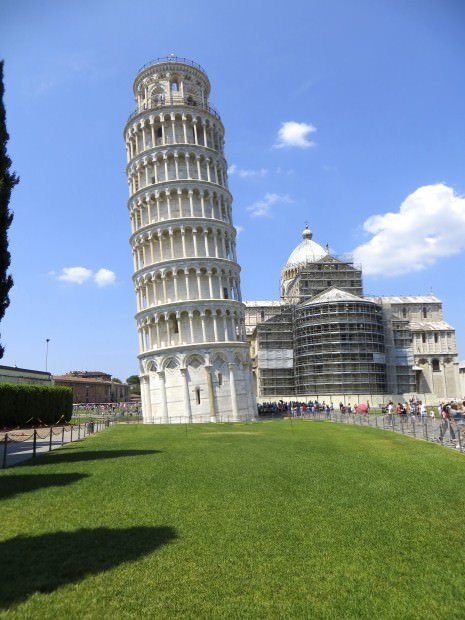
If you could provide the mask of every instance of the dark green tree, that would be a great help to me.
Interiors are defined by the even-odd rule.
[[[4,61],[0,61],[0,322],[3,318],[6,310],[10,303],[9,296],[9,292],[13,284],[13,280],[11,276],[8,272],[11,260],[10,253],[8,247],[8,231],[13,219],[13,214],[9,209],[9,205],[12,191],[15,185],[19,182],[19,178],[14,173],[10,172],[11,160],[8,156],[7,151],[7,144],[9,137],[6,127],[6,113],[4,105],[4,92],[3,73]],[[0,342],[0,360],[3,356],[4,350]]]
[[[130,375],[126,380],[126,381],[129,386],[130,393],[133,394],[140,395],[140,379],[138,375]]]

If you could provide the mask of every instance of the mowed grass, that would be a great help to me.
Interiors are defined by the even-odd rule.
[[[307,421],[282,421],[256,424],[175,426],[119,425],[77,444],[72,444],[41,459],[36,466],[17,467],[0,473],[0,612],[13,618],[236,617],[312,617],[465,618],[465,559],[462,530],[465,511],[465,458],[451,450],[374,429]]]

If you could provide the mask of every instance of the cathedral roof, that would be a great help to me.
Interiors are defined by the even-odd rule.
[[[343,290],[339,289],[335,287],[331,287],[311,299],[303,304],[301,305],[310,305],[322,303],[335,302],[363,302],[374,303],[373,301],[369,300],[363,298]]]
[[[444,321],[443,320],[429,321],[424,320],[420,321],[415,321],[413,320],[409,322],[410,329],[413,331],[453,331],[454,329],[451,325]]]
[[[438,297],[433,294],[426,295],[413,295],[409,296],[405,295],[399,296],[367,296],[367,299],[374,301],[378,303],[405,304],[416,304],[437,303],[441,303],[441,301]]]
[[[306,226],[302,233],[302,241],[293,251],[290,255],[284,269],[302,264],[316,262],[329,254],[328,250],[312,240],[312,231]]]

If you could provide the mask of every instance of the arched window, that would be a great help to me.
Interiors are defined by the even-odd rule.
[[[179,86],[177,81],[173,81],[170,86],[171,92],[178,92],[179,90]]]
[[[432,371],[435,372],[440,372],[440,363],[438,359],[433,359],[432,362]]]
[[[407,316],[407,309],[404,307],[402,310],[402,314],[403,318],[406,318]]]
[[[265,318],[265,312],[263,310],[260,312],[261,320],[263,321]]]
[[[423,318],[427,318],[427,309],[428,308],[424,307],[423,306],[422,311]]]
[[[178,334],[179,332],[179,326],[177,318],[174,314],[169,318],[171,319],[172,333],[174,334]]]
[[[222,387],[223,379],[222,373],[218,373],[218,385]]]
[[[200,394],[200,388],[198,387],[195,388],[196,398],[196,402],[199,406],[201,401]]]

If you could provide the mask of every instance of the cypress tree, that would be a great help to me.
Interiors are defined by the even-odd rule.
[[[11,160],[8,156],[7,151],[7,144],[9,137],[6,127],[6,113],[4,105],[4,92],[3,73],[4,61],[0,61],[0,321],[1,321],[10,302],[9,297],[9,292],[13,284],[13,280],[10,274],[7,273],[10,265],[11,257],[8,247],[8,231],[13,219],[13,215],[9,208],[9,204],[12,190],[19,180],[15,173],[10,172]],[[0,360],[3,356],[4,350],[0,342]]]

